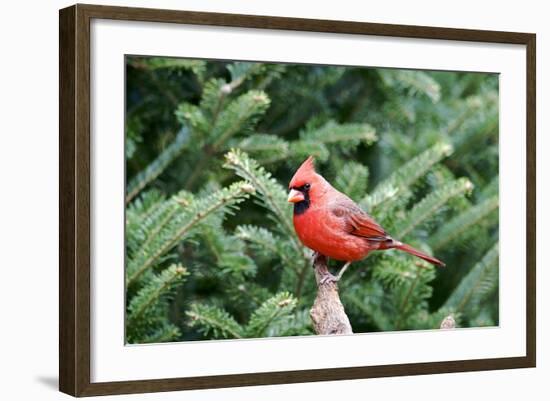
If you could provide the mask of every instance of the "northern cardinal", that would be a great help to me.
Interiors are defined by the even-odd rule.
[[[296,233],[302,243],[307,247],[318,253],[337,260],[346,262],[336,277],[330,275],[323,278],[322,283],[328,281],[338,281],[350,263],[363,259],[372,251],[376,250],[399,249],[439,266],[445,266],[443,262],[393,238],[370,216],[364,211],[350,198],[336,189],[320,175],[315,172],[314,159],[310,156],[298,169],[289,183],[289,189],[288,202],[294,203],[294,213],[293,220]]]

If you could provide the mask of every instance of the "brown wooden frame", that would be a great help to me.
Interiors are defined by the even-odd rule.
[[[87,5],[80,4],[60,10],[59,20],[60,32],[60,102],[59,115],[60,127],[59,216],[60,220],[59,355],[59,387],[61,391],[74,396],[83,396],[180,390],[365,378],[531,367],[536,365],[536,269],[535,262],[536,170],[535,159],[536,81],[535,34],[338,21],[182,11]],[[92,18],[252,28],[256,28],[401,37],[518,44],[526,46],[527,86],[527,193],[526,324],[526,357],[517,357],[358,367],[256,373],[198,377],[90,383],[90,101],[90,22]]]

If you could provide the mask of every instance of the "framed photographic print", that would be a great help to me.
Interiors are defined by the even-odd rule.
[[[86,5],[76,5],[60,11],[60,391],[76,396],[148,392],[529,367],[535,367],[535,34]]]

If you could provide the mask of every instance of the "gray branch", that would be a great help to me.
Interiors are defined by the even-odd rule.
[[[338,288],[337,283],[330,280],[322,284],[320,283],[321,279],[330,273],[327,266],[327,258],[322,255],[316,254],[313,259],[313,266],[315,273],[315,277],[318,288],[316,299],[310,311],[310,315],[312,319],[315,332],[320,335],[337,334],[353,334],[352,328],[339,297]]]

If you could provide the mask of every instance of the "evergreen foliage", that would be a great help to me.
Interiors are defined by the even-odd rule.
[[[313,334],[309,313],[316,291],[309,251],[297,240],[292,223],[292,207],[287,201],[287,185],[295,169],[309,155],[315,156],[317,168],[335,187],[349,195],[380,222],[391,235],[447,262],[442,270],[400,251],[374,252],[365,260],[353,263],[339,284],[340,295],[355,332],[438,328],[445,316],[452,315],[460,327],[498,325],[498,76],[490,74],[191,60],[155,57],[127,57],[126,178],[126,342],[135,343]],[[331,260],[331,269],[342,264]]]

